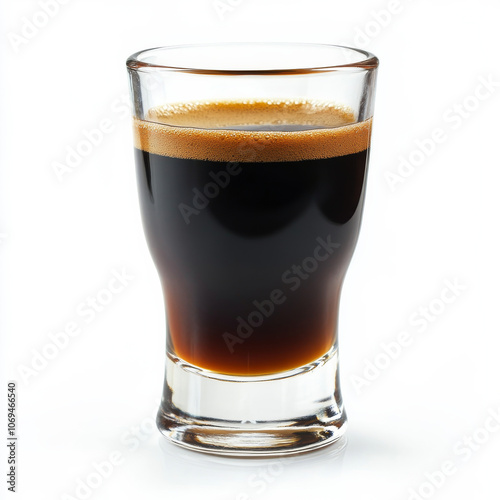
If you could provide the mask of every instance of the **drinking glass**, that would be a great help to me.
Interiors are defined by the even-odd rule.
[[[139,51],[127,60],[133,106],[133,127],[138,189],[144,232],[163,290],[167,325],[166,366],[163,397],[157,420],[160,431],[175,444],[203,452],[247,456],[291,454],[314,449],[337,441],[346,431],[346,416],[339,386],[337,327],[341,287],[358,238],[364,200],[378,59],[364,50],[331,45],[280,43],[232,43],[165,47]]]

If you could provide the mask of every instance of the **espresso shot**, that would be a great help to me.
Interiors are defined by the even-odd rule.
[[[360,226],[368,158],[371,120],[356,123],[350,110],[328,103],[301,101],[257,101],[235,102],[221,101],[162,106],[150,110],[146,120],[134,120],[135,152],[141,211],[148,244],[160,277],[166,302],[168,330],[167,351],[195,367],[227,375],[251,376],[277,373],[297,368],[317,360],[335,346],[341,285],[356,243]]]

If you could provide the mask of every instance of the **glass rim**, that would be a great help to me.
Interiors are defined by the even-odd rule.
[[[368,71],[376,69],[379,63],[378,58],[373,54],[362,49],[341,45],[317,43],[289,42],[222,42],[220,43],[202,43],[162,46],[143,50],[133,53],[126,61],[127,68],[132,71],[163,70],[167,71],[205,75],[290,75],[320,73],[339,71],[360,70]],[[308,49],[346,51],[359,56],[356,60],[340,64],[300,65],[278,69],[268,68],[256,68],[222,69],[206,67],[198,67],[199,65],[185,65],[162,63],[147,61],[148,57],[177,50],[187,51],[223,48],[240,48],[244,46],[251,48],[269,48]]]

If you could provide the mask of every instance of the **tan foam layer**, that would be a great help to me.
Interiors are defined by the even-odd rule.
[[[307,101],[218,101],[163,106],[150,110],[146,121],[134,119],[134,137],[135,147],[154,154],[179,158],[218,161],[257,162],[277,162],[327,158],[352,154],[367,149],[370,143],[371,119],[354,124],[354,116],[351,110],[330,103]],[[223,128],[261,125],[300,125],[322,128],[300,131],[266,131],[228,130]]]

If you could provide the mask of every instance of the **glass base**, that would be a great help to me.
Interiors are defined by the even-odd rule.
[[[245,457],[286,455],[305,452],[331,444],[344,435],[346,428],[346,417],[343,406],[338,379],[338,355],[336,347],[314,362],[291,371],[271,375],[243,377],[218,374],[195,367],[173,355],[167,353],[165,389],[157,418],[158,429],[172,442],[189,449],[207,453]]]

